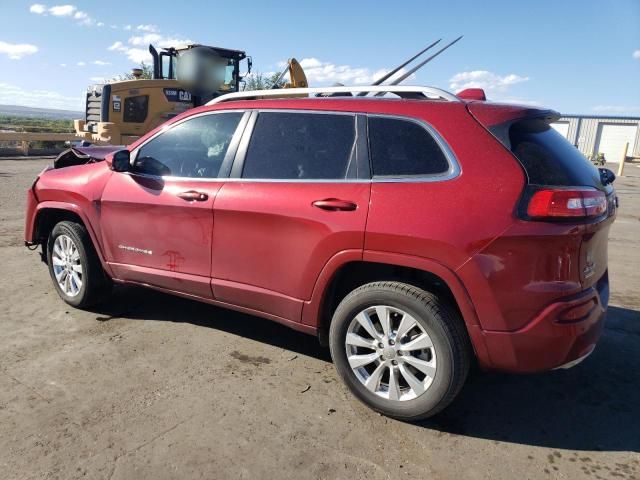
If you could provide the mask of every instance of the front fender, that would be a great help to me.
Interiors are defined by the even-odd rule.
[[[111,277],[112,273],[104,257],[102,245],[91,221],[84,211],[77,204],[57,201],[44,201],[37,204],[26,231],[27,238],[24,240],[29,244],[34,244],[38,239],[34,238],[36,232],[36,228],[41,218],[41,215],[46,215],[48,211],[53,210],[70,212],[78,216],[81,220],[90,236],[92,243],[103,267]]]

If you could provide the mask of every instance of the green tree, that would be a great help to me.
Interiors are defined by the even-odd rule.
[[[143,79],[153,79],[153,66],[149,65],[144,62],[141,62],[139,67],[142,71],[142,75],[138,78]],[[110,82],[129,80],[133,80],[136,79],[132,72],[128,72],[117,76],[110,80]]]
[[[253,73],[244,78],[244,84],[243,91],[264,90],[273,88],[280,74],[276,72],[271,74],[267,75],[257,72],[258,73]],[[278,84],[278,88],[283,88],[286,82],[283,79],[276,83]]]

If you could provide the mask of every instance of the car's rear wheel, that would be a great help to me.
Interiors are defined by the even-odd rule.
[[[339,373],[352,392],[361,400],[373,409],[391,417],[412,421],[430,417],[445,408],[456,396],[464,384],[471,362],[471,349],[464,325],[458,313],[446,302],[429,292],[401,282],[376,282],[361,286],[346,296],[337,307],[332,320],[329,338],[332,357]]]
[[[47,244],[47,257],[50,274],[57,292],[63,300],[74,307],[85,308],[98,303],[106,297],[111,289],[111,281],[106,277],[87,231],[83,225],[69,221],[62,221],[55,225],[49,236]]]

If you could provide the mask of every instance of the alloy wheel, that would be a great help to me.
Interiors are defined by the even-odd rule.
[[[345,341],[347,359],[351,369],[360,382],[371,392],[387,400],[400,401],[412,400],[424,394],[433,382],[436,374],[436,353],[432,340],[421,324],[407,312],[395,307],[384,305],[379,305],[366,308],[356,315],[349,324]]]
[[[80,259],[80,253],[76,245],[70,236],[66,235],[59,235],[55,240],[51,257],[53,270],[57,284],[64,294],[70,297],[75,297],[80,293],[83,283],[83,270]]]

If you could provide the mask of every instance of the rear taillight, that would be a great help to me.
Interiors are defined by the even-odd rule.
[[[533,219],[558,218],[582,218],[597,217],[602,215],[607,212],[607,202],[606,195],[602,192],[597,190],[585,188],[577,188],[575,189],[543,189],[535,191],[530,197],[526,210],[527,216]]]

